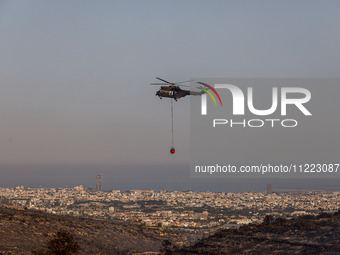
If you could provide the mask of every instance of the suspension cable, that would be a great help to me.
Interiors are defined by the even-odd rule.
[[[173,100],[171,97],[171,125],[172,139],[172,147],[174,147],[174,136],[173,121]]]

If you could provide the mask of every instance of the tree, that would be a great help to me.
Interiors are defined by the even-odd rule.
[[[274,218],[273,215],[266,215],[263,220],[263,223],[266,224],[270,224],[274,222]]]
[[[169,240],[166,239],[162,241],[161,246],[162,246],[160,250],[160,253],[161,251],[164,255],[168,255],[173,254],[173,250],[172,246],[171,248],[172,244]]]
[[[48,245],[48,249],[46,250],[38,250],[33,252],[34,255],[69,255],[78,253],[80,251],[80,247],[78,243],[72,235],[68,232],[64,230],[60,230],[62,231],[57,232],[53,238],[49,240]]]
[[[49,241],[48,244],[48,249],[50,250],[53,255],[64,255],[73,254],[79,252],[80,248],[80,247],[74,237],[68,232],[64,230],[62,230],[57,233],[54,238]]]

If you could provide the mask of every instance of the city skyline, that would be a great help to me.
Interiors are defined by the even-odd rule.
[[[292,218],[302,215],[310,214],[317,215],[323,211],[338,212],[340,203],[338,199],[340,195],[340,191],[333,192],[317,191],[293,192],[272,192],[272,187],[268,183],[268,190],[264,192],[254,192],[232,193],[221,192],[217,193],[209,192],[196,192],[188,191],[184,192],[174,191],[135,190],[127,191],[114,190],[106,192],[83,189],[81,185],[69,189],[39,188],[33,189],[20,186],[13,189],[0,188],[1,199],[4,203],[29,209],[43,211],[54,214],[69,215],[93,218],[112,219],[117,219],[148,226],[154,226],[162,228],[182,227],[182,231],[191,230],[198,231],[206,229],[217,229],[232,224],[241,225],[262,222],[265,216],[269,214],[279,217]]]

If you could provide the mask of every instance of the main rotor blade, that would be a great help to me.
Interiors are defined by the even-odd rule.
[[[178,82],[174,83],[174,85],[188,82],[192,81],[193,80],[188,80],[186,81]]]
[[[173,84],[172,83],[158,77],[155,78],[169,84]]]
[[[164,83],[152,83],[149,85],[164,85],[168,86],[170,84]]]

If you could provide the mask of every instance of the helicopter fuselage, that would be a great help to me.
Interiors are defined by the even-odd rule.
[[[188,95],[199,95],[203,94],[200,92],[196,92],[188,90],[184,90],[177,86],[161,86],[161,89],[156,92],[156,96],[161,97],[159,98],[165,97],[172,98],[176,100],[180,98],[184,97]]]

